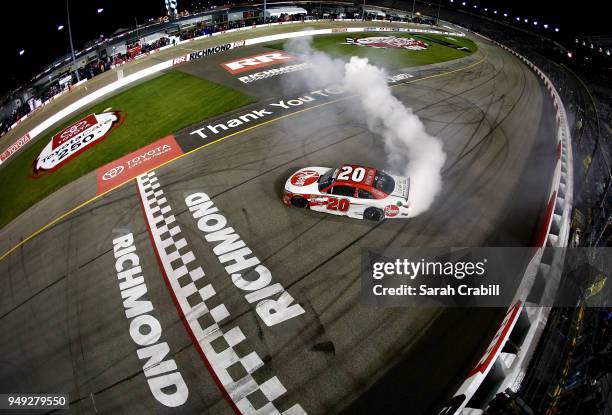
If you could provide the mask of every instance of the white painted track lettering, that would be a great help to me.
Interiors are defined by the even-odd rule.
[[[121,292],[121,295],[124,300],[123,304],[125,309],[125,314],[128,319],[149,312],[153,310],[153,306],[151,302],[147,300],[138,300],[147,292],[147,288],[143,283]]]
[[[256,309],[257,312],[264,322],[269,326],[275,325],[302,314],[306,312],[298,303],[290,305],[294,300],[288,292],[284,291],[278,299],[279,300],[264,300],[257,304]]]
[[[186,402],[188,395],[188,390],[182,376],[179,372],[175,372],[148,379],[149,386],[153,394],[157,400],[166,406],[171,407],[176,407],[180,406]],[[173,390],[165,392],[169,387],[173,387]]]
[[[148,346],[158,341],[161,335],[161,325],[157,319],[147,314],[136,316],[130,323],[130,334],[135,343],[141,346]]]
[[[237,287],[244,290],[251,291],[259,290],[267,286],[272,281],[272,277],[271,273],[268,268],[260,264],[252,271],[244,275],[249,276],[255,274],[258,276],[254,279],[246,279],[240,274],[231,274],[232,280]]]

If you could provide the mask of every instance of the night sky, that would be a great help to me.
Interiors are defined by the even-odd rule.
[[[2,39],[9,40],[0,42],[2,60],[5,67],[4,76],[0,83],[0,93],[5,93],[7,89],[20,84],[24,79],[29,79],[44,68],[48,64],[70,51],[66,13],[66,0],[48,0],[39,2],[19,1],[4,1],[2,12],[4,23],[0,28]],[[101,34],[108,36],[120,28],[131,28],[135,26],[135,17],[141,25],[150,18],[166,15],[164,0],[79,0],[70,0],[70,13],[75,50],[79,49],[88,41],[98,38]],[[60,31],[56,28],[60,25],[64,25],[64,29]],[[103,12],[98,14],[97,8],[103,8]],[[24,55],[19,55],[20,49],[24,49]]]
[[[66,0],[48,0],[40,2],[22,1],[3,1],[2,17],[4,17],[0,32],[3,40],[0,44],[4,76],[0,78],[0,95],[14,88],[41,71],[45,65],[69,51],[69,45],[66,18]],[[513,16],[526,17],[530,20],[529,24],[519,23],[524,27],[532,24],[534,17],[542,24],[546,22],[553,27],[559,26],[560,30],[559,34],[550,33],[553,38],[572,37],[574,32],[585,34],[612,34],[610,27],[608,14],[603,10],[603,2],[598,6],[583,2],[579,3],[580,9],[570,8],[567,3],[556,1],[494,0],[466,1],[469,11],[479,10],[483,12],[485,7],[489,8],[489,15],[493,9],[498,9],[500,17],[504,10]],[[140,24],[151,18],[165,15],[165,0],[70,0],[70,10],[75,48],[80,49],[86,41],[92,40],[102,35],[109,36],[117,29],[134,27],[136,18]],[[209,3],[202,0],[179,0],[179,10],[201,3]],[[451,5],[450,0],[441,0],[446,4],[455,7],[461,7],[462,0],[455,0]],[[223,4],[225,1],[211,0],[213,4]],[[57,31],[58,25],[65,25],[63,30]],[[104,8],[103,13],[97,13],[98,8]],[[412,1],[406,1],[409,10]],[[18,52],[23,49],[24,53],[21,57]],[[477,9],[472,8],[474,4],[478,5]]]

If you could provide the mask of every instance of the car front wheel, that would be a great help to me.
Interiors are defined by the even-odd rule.
[[[295,207],[302,208],[309,208],[309,204],[307,200],[305,198],[298,196],[296,196],[291,198],[291,205]]]

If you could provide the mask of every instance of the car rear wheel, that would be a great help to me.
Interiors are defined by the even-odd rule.
[[[364,218],[373,221],[379,221],[384,218],[384,214],[382,210],[377,208],[371,207],[367,208],[364,212]]]
[[[295,196],[291,198],[291,205],[295,207],[302,208],[309,208],[309,204],[307,200],[304,198],[300,196]]]

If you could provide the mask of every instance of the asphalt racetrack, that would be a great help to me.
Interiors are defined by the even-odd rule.
[[[450,396],[486,346],[504,311],[492,309],[370,308],[359,303],[360,250],[367,247],[406,246],[517,246],[532,244],[546,200],[555,157],[554,112],[544,86],[528,68],[508,53],[476,37],[480,50],[470,57],[429,67],[405,70],[415,77],[392,87],[394,95],[417,113],[430,133],[441,138],[448,156],[443,174],[444,188],[429,211],[411,220],[359,221],[284,206],[281,202],[282,185],[291,172],[306,166],[336,166],[346,162],[384,167],[385,155],[379,138],[352,112],[350,94],[324,97],[297,110],[268,117],[262,125],[206,139],[191,133],[201,127],[224,122],[230,115],[176,133],[177,140],[195,147],[211,143],[86,205],[22,245],[0,262],[0,390],[7,392],[69,392],[71,413],[188,413],[229,414],[250,408],[294,414],[365,413],[428,413]],[[271,274],[268,287],[281,287],[290,295],[286,306],[299,305],[293,316],[270,326],[274,314],[233,281],[219,250],[198,225],[198,209],[205,205],[220,215]],[[239,49],[182,66],[180,70],[232,86],[258,97],[260,102],[237,112],[241,114],[287,97],[308,95],[289,75],[243,84],[217,65],[235,57],[255,55],[265,47]],[[3,252],[29,235],[28,216],[65,206],[66,211],[90,195],[94,180],[90,174],[47,198],[0,231]],[[131,297],[129,276],[117,274],[139,266],[130,278],[140,277],[142,315],[127,317],[123,299]],[[184,380],[183,400],[160,402],[151,391],[157,387],[170,395],[176,390],[153,379]],[[157,355],[162,355],[165,364],[143,367]],[[205,332],[214,340],[201,341]]]

